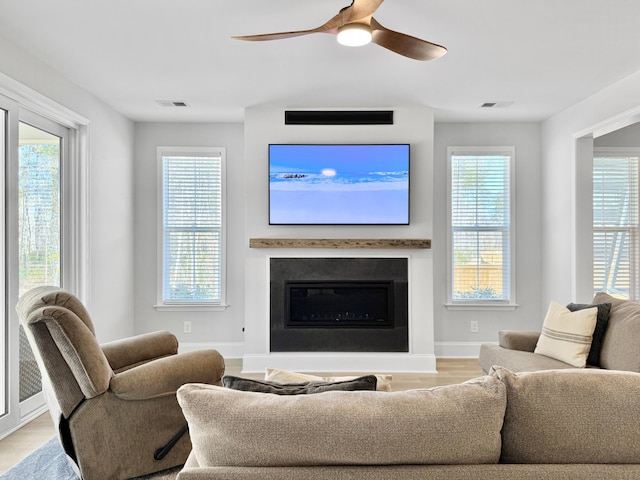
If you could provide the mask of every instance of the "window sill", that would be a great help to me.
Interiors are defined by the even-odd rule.
[[[158,311],[224,311],[230,306],[226,304],[158,304],[153,307]]]
[[[455,311],[456,310],[465,310],[488,311],[511,311],[515,310],[518,306],[517,304],[507,303],[448,303],[444,306],[449,310]]]

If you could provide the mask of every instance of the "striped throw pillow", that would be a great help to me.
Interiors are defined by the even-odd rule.
[[[540,337],[535,348],[535,353],[559,360],[578,368],[584,368],[590,349],[597,318],[597,307],[585,309],[573,312],[557,302],[552,301],[547,312]]]

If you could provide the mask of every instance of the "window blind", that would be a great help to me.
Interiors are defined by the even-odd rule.
[[[615,156],[604,155],[594,157],[593,170],[593,251],[594,255],[593,266],[594,292],[603,291],[626,298],[638,300],[638,175],[639,157],[619,155]]]
[[[452,154],[451,159],[451,246],[452,256],[451,261],[452,275],[451,296],[453,301],[475,300],[488,301],[509,301],[511,284],[510,273],[510,229],[510,155],[460,155]]]
[[[163,156],[163,303],[221,303],[222,287],[221,283],[222,235],[222,170],[221,157],[195,156]]]

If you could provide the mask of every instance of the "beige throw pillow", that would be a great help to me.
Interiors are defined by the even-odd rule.
[[[578,368],[584,368],[590,349],[597,318],[597,307],[572,312],[553,300],[548,309],[544,322],[541,334],[534,352],[552,358],[562,361]]]
[[[295,372],[273,368],[265,368],[265,381],[272,381],[284,384],[290,383],[319,382],[337,382],[353,380],[360,376],[335,376],[325,377]],[[384,374],[376,374],[377,382],[377,390],[391,392],[391,387],[392,375]]]

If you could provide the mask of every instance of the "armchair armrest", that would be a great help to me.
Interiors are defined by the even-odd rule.
[[[530,352],[534,352],[540,333],[541,332],[527,331],[505,330],[498,331],[499,341],[499,345],[504,348],[515,350]]]
[[[150,361],[117,374],[111,379],[110,388],[119,398],[126,400],[140,400],[174,394],[179,387],[187,383],[202,383],[220,385],[225,366],[223,357],[215,350],[200,350],[196,351],[173,355]]]
[[[166,331],[159,331],[131,337],[100,345],[111,367],[115,372],[132,367],[156,358],[176,354],[178,350],[178,341],[174,335]]]

